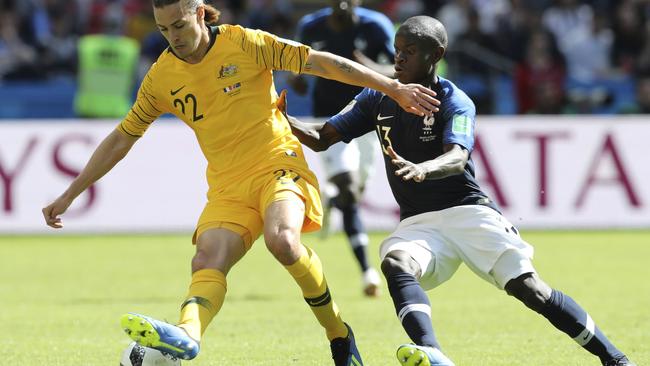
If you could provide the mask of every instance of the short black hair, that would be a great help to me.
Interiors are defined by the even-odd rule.
[[[447,50],[448,40],[446,29],[443,24],[435,18],[428,16],[415,16],[407,19],[400,27],[397,33],[405,32],[414,36],[419,40],[423,41],[432,47],[443,47]]]

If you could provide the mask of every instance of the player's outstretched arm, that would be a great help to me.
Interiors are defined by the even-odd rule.
[[[326,150],[333,144],[342,140],[342,138],[333,126],[327,123],[307,123],[287,114],[287,109],[286,90],[283,89],[276,103],[277,107],[287,119],[294,135],[298,138],[300,142],[312,150],[317,152]]]
[[[430,180],[441,179],[446,177],[463,173],[466,164],[469,158],[469,152],[457,144],[445,144],[443,147],[444,153],[434,159],[417,164],[407,160],[396,153],[390,145],[387,149],[392,163],[398,167],[394,174],[402,177],[404,181],[412,179],[417,182],[421,182],[425,180]]]
[[[403,84],[398,81],[382,75],[354,61],[326,52],[311,50],[307,59],[304,73],[335,80],[344,83],[369,88],[382,92],[396,101],[402,108],[408,112],[422,116],[431,114],[438,111],[439,102],[435,97],[435,92],[419,84]]]
[[[101,142],[82,171],[73,181],[65,192],[49,205],[42,209],[42,212],[47,225],[54,228],[62,228],[63,226],[59,216],[64,213],[78,195],[98,180],[115,166],[128,152],[138,138],[125,135],[116,129]]]

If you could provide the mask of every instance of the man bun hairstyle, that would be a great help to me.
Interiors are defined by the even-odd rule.
[[[447,33],[443,24],[435,18],[427,16],[415,16],[407,19],[400,27],[400,32],[407,32],[432,47],[443,47],[447,50],[448,42]]]
[[[165,6],[181,2],[181,6],[189,10],[190,12],[195,13],[199,6],[203,6],[205,11],[204,22],[208,25],[216,25],[218,21],[221,12],[211,5],[205,3],[204,0],[153,0],[153,6],[156,8],[161,8]]]

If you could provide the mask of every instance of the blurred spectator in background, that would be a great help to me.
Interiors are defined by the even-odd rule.
[[[544,11],[542,18],[543,23],[547,30],[551,32],[559,43],[560,49],[564,48],[563,42],[566,36],[573,32],[577,32],[585,34],[590,32],[592,28],[593,18],[593,10],[590,5],[581,3],[577,0],[556,0],[554,5]]]
[[[577,113],[615,113],[634,103],[635,78],[650,73],[650,0],[374,0],[366,2],[368,7],[383,12],[396,25],[410,16],[424,14],[437,17],[447,27],[452,48],[447,54],[448,74],[477,101],[478,113],[533,113],[532,101],[542,97],[541,91],[555,88]],[[77,41],[82,35],[104,33],[104,18],[109,17],[119,23],[120,34],[137,40],[141,45],[140,75],[149,68],[166,46],[154,24],[149,0],[0,0],[0,78],[6,82],[29,83],[35,88],[46,82],[50,88],[57,82],[64,84],[77,76]],[[296,22],[304,15],[328,4],[328,0],[208,0],[222,11],[220,24],[238,24],[271,32],[288,38],[295,33]],[[553,61],[565,67],[566,75],[563,83],[553,82],[553,88],[522,90],[522,73],[530,73],[532,61],[528,59],[529,42],[539,30],[550,32],[560,56]],[[373,67],[373,60],[358,53],[359,61]],[[310,108],[305,105],[303,113]]]
[[[455,44],[451,45],[446,57],[453,68],[453,71],[456,76],[458,83],[463,84],[463,79],[465,82],[464,89],[468,95],[474,102],[476,107],[477,113],[486,114],[492,114],[492,94],[488,87],[491,74],[491,67],[485,60],[493,56],[497,47],[494,38],[489,34],[483,31],[480,26],[480,16],[476,8],[470,8],[468,11],[468,23],[467,30],[460,34]]]
[[[644,28],[644,42],[641,48],[639,55],[637,59],[636,68],[636,73],[644,75],[650,75],[650,21],[646,21]],[[650,2],[648,2],[648,14],[650,14]]]
[[[74,76],[77,70],[77,53],[78,31],[75,22],[70,21],[70,17],[77,18],[78,10],[74,3],[64,0],[49,0],[47,10],[50,28],[44,44],[42,48],[42,54],[41,59],[42,67],[46,69],[49,77],[58,76]]]
[[[140,47],[136,40],[122,35],[124,24],[117,6],[111,11],[104,13],[103,24],[103,33],[97,34],[90,34],[82,36],[79,42],[79,61],[78,86],[74,104],[76,114],[81,117],[90,118],[119,118],[123,116],[130,110],[133,99],[133,91],[138,63]]]
[[[640,55],[642,46],[644,42],[644,15],[634,0],[621,0],[615,13],[614,24],[614,32],[615,36],[614,40],[612,57],[614,65],[620,69],[622,73],[633,73],[637,57]]]
[[[454,0],[448,2],[440,8],[436,16],[436,18],[446,27],[449,44],[454,44],[456,40],[462,33],[466,32],[469,26],[469,13],[473,6],[470,0]]]
[[[31,79],[40,73],[38,69],[36,50],[20,37],[19,31],[19,18],[13,3],[5,1],[0,9],[0,77],[3,79]]]
[[[613,41],[613,33],[602,13],[594,17],[588,28],[578,27],[567,31],[562,37],[559,45],[560,49],[566,60],[567,68],[567,76],[580,81],[593,81],[602,78],[606,78],[611,71],[611,65],[610,60]]]
[[[537,23],[541,22],[540,18],[535,16],[529,7],[525,0],[511,0],[509,12],[500,14],[496,19],[496,25],[495,36],[498,49],[502,55],[518,62],[522,61],[525,56],[527,42],[533,27],[541,27]]]
[[[542,29],[538,29],[531,34],[527,46],[525,58],[517,67],[515,73],[515,85],[519,109],[518,113],[547,113],[561,110],[564,97],[564,88],[565,76],[564,63],[558,51],[552,34]]]
[[[507,16],[510,15],[511,9],[511,0],[473,0],[474,8],[478,15],[479,26],[482,32],[492,35],[496,34],[499,19],[503,16]]]

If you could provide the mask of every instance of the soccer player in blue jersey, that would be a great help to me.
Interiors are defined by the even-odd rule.
[[[298,24],[296,40],[317,50],[326,51],[351,59],[356,58],[377,71],[392,75],[392,65],[387,64],[394,58],[393,41],[394,28],[392,23],[384,14],[357,6],[360,0],[331,0],[331,6],[304,16]],[[362,282],[363,292],[369,296],[377,296],[381,278],[378,273],[369,263],[367,256],[368,237],[359,214],[359,202],[363,194],[366,179],[374,168],[374,153],[378,141],[371,135],[367,135],[349,144],[336,144],[324,154],[323,165],[329,183],[322,186],[332,189],[323,189],[325,201],[325,227],[328,223],[330,207],[334,207],[342,213],[343,228],[362,272]],[[329,117],[337,113],[356,95],[361,92],[362,88],[323,78],[316,78],[312,95],[314,117]],[[290,78],[290,82],[296,91],[302,94],[306,93],[306,83],[303,76],[297,75]]]
[[[416,16],[405,21],[396,33],[395,76],[403,83],[420,83],[435,91],[441,103],[440,110],[431,116],[419,117],[404,113],[392,99],[380,92],[364,89],[345,109],[322,125],[308,125],[290,117],[294,132],[302,143],[319,152],[339,141],[347,142],[370,131],[375,131],[381,143],[390,187],[400,207],[401,221],[396,229],[381,245],[382,268],[398,316],[404,329],[414,343],[401,345],[396,352],[401,365],[454,365],[442,352],[431,325],[429,300],[424,290],[432,289],[449,279],[461,263],[465,263],[477,275],[513,296],[544,317],[588,351],[597,356],[605,366],[634,365],[605,336],[586,312],[573,299],[543,282],[532,264],[533,248],[520,237],[517,229],[502,216],[493,202],[480,188],[476,180],[471,154],[474,143],[475,121],[475,106],[466,94],[451,82],[436,75],[436,65],[447,49],[446,30],[438,20],[426,16]]]

